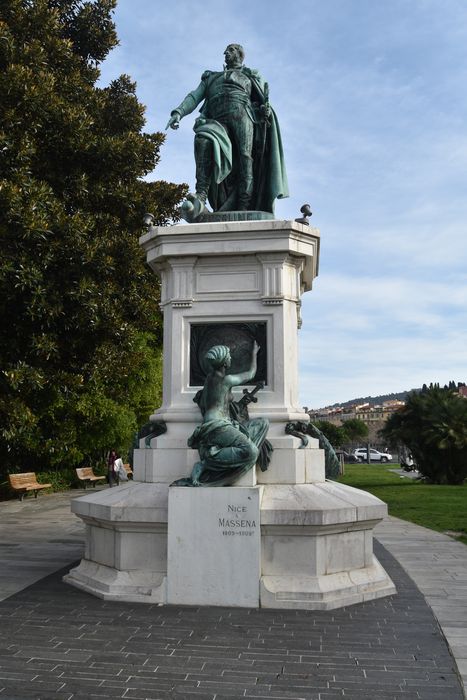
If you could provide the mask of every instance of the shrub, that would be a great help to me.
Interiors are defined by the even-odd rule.
[[[433,483],[442,484],[461,484],[467,476],[467,400],[448,387],[442,389],[437,386],[431,386],[419,392],[412,392],[408,395],[405,406],[390,417],[380,434],[389,441],[401,442],[410,450],[420,472]]]

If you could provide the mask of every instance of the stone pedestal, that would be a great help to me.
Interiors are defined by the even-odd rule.
[[[260,507],[261,487],[234,487],[192,489],[185,487],[170,489],[169,501],[168,556],[168,591],[167,600],[168,604],[238,606],[259,608],[259,582],[261,574]]]
[[[72,570],[64,577],[65,581],[102,599],[155,603],[165,603],[167,599],[167,527],[168,485],[130,482],[124,485],[90,494],[72,501],[72,511],[82,519],[86,526],[86,536],[85,555],[78,567]]]
[[[260,593],[261,606],[270,608],[331,609],[395,593],[393,584],[373,554],[373,528],[387,513],[386,505],[369,493],[333,482],[328,482],[299,485],[277,485],[265,487],[261,505],[262,569]]]
[[[312,437],[304,448],[300,440],[285,433],[286,422],[310,420],[298,403],[298,335],[301,295],[310,289],[318,267],[319,231],[291,221],[250,221],[242,222],[194,224],[152,229],[141,240],[148,262],[161,281],[161,304],[164,315],[164,355],[163,404],[150,418],[167,423],[167,433],[152,439],[148,449],[143,439],[134,456],[134,483],[74,500],[72,508],[86,523],[87,541],[85,558],[64,580],[103,598],[166,603],[329,609],[395,592],[392,583],[372,555],[372,529],[386,514],[386,506],[372,495],[325,480],[323,451]],[[210,344],[228,344],[233,337],[240,370],[244,370],[253,339],[259,341],[258,374],[254,381],[262,379],[266,386],[258,394],[258,404],[249,404],[250,417],[263,416],[270,420],[269,439],[275,449],[268,471],[251,470],[230,488],[179,488],[169,489],[171,481],[189,475],[198,453],[187,447],[187,439],[202,418],[193,398],[203,383],[203,357]],[[227,518],[229,504],[244,503],[246,493],[250,526],[221,527],[218,523],[239,518]],[[252,534],[236,534],[244,529]]]

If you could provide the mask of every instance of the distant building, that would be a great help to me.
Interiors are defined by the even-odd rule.
[[[344,406],[340,406],[326,407],[314,410],[309,410],[308,412],[312,421],[327,421],[339,427],[348,420],[357,418],[363,421],[367,425],[369,430],[368,441],[374,446],[382,446],[381,439],[378,434],[385,424],[388,418],[395,412],[399,410],[405,405],[405,401],[398,399],[391,399],[383,401],[381,404],[374,404],[367,402],[359,404],[357,403]],[[466,384],[459,382],[454,389],[459,395],[467,399],[467,388]]]
[[[382,446],[378,433],[384,426],[388,417],[405,405],[404,401],[396,399],[384,401],[381,405],[373,405],[369,403],[359,404],[355,404],[344,407],[339,406],[335,407],[327,407],[309,412],[312,421],[327,421],[337,426],[342,425],[345,421],[356,418],[362,420],[369,428],[368,440],[371,444]]]

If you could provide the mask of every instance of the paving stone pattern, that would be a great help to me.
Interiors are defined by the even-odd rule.
[[[64,570],[49,576],[0,603],[0,699],[73,700],[116,698],[140,700],[225,700],[272,698],[301,700],[462,700],[463,695],[454,663],[438,625],[422,595],[392,556],[378,544],[378,556],[398,587],[399,595],[330,612],[259,610],[166,606],[105,602],[65,585],[61,580]]]
[[[405,569],[418,587],[433,611],[441,627],[450,649],[454,656],[465,688],[467,688],[467,549],[465,545],[444,534],[392,517],[388,517],[376,527],[376,532],[379,540]]]
[[[84,535],[82,522],[75,516],[70,513],[70,498],[83,494],[82,489],[54,494],[39,493],[37,500],[30,494],[21,502],[17,499],[0,503],[0,601],[5,599],[49,574],[62,568],[83,555],[84,548],[83,543]]]

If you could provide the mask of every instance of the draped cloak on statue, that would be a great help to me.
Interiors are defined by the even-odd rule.
[[[254,137],[252,157],[254,186],[250,209],[274,213],[274,199],[288,197],[289,193],[280,130],[276,114],[268,104],[264,81],[257,71],[243,66],[240,71],[251,81],[251,95],[243,107],[254,125]],[[235,154],[226,128],[218,121],[210,117],[210,89],[222,73],[210,71],[204,71],[200,85],[186,97],[178,108],[171,113],[178,112],[182,117],[191,112],[204,100],[200,111],[201,115],[194,124],[195,138],[208,138],[212,145],[213,160],[208,198],[214,211],[230,211],[235,209],[236,191]],[[269,108],[269,116],[265,119],[263,106]]]

